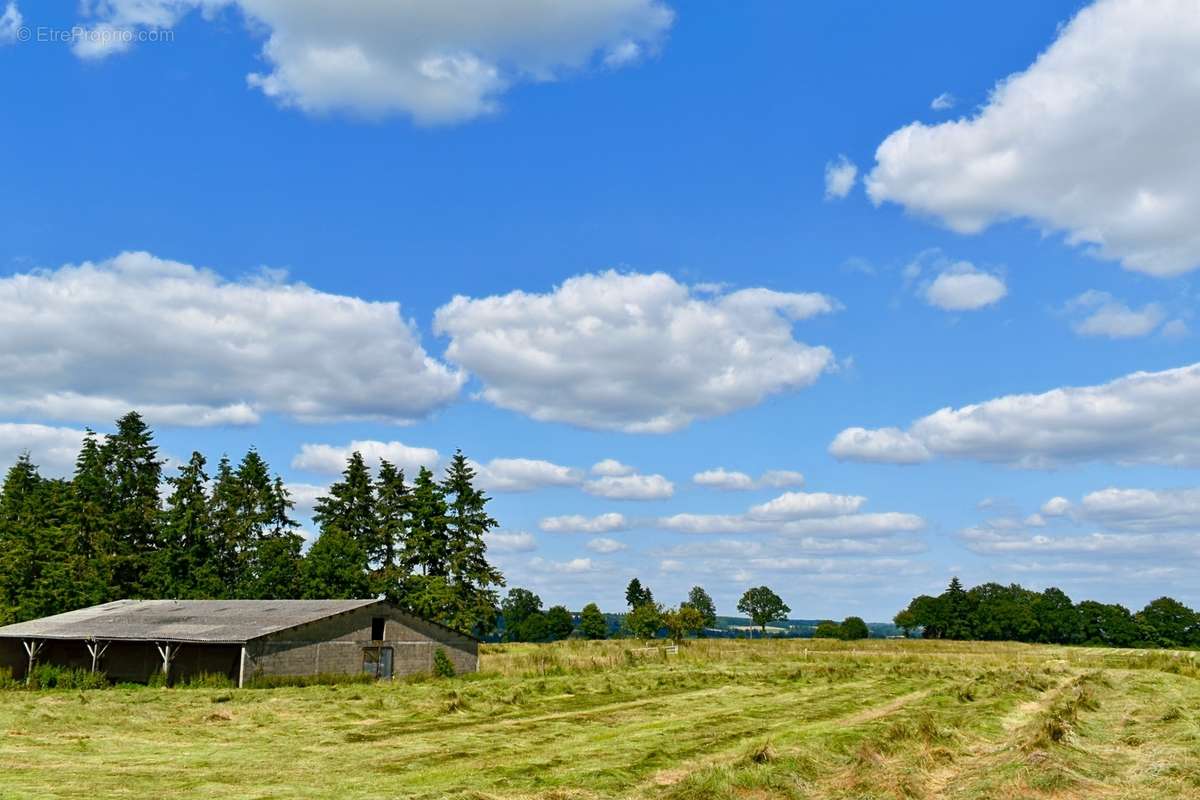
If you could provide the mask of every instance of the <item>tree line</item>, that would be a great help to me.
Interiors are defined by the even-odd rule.
[[[1029,590],[1017,584],[985,583],[967,590],[955,576],[944,592],[936,597],[925,595],[914,598],[906,608],[895,616],[894,623],[907,633],[920,630],[925,638],[1016,641],[1036,643],[1100,645],[1115,647],[1200,647],[1200,614],[1172,598],[1162,597],[1152,601],[1135,614],[1120,604],[1107,604],[1089,600],[1075,603],[1061,590],[1053,587],[1041,592]]]
[[[502,574],[487,561],[484,537],[497,523],[487,512],[488,497],[474,486],[474,472],[460,451],[453,457],[441,480],[423,466],[409,485],[402,470],[384,460],[374,478],[359,452],[350,456],[343,474],[316,503],[314,519],[320,534],[305,554],[293,503],[282,480],[253,448],[236,464],[223,455],[210,476],[207,459],[197,451],[171,476],[165,476],[151,430],[136,412],[118,419],[115,433],[102,438],[88,431],[69,479],[44,478],[26,453],[8,470],[0,491],[0,625],[125,598],[227,599],[386,598],[416,614],[462,631],[489,632],[495,626]]]

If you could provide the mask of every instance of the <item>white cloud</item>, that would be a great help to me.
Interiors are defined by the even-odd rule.
[[[0,374],[0,413],[22,417],[107,423],[132,408],[141,411],[152,423],[183,425],[250,424],[269,412],[306,420],[376,420],[403,424],[423,417],[457,398],[464,376],[427,355],[412,324],[403,318],[398,304],[323,293],[270,272],[232,282],[212,272],[142,253],[125,253],[111,260],[0,277]]]
[[[827,162],[824,173],[825,189],[825,196],[827,200],[845,198],[853,188],[857,177],[857,167],[845,155],[840,155],[836,161]]]
[[[1002,278],[996,275],[981,271],[968,262],[961,261],[943,270],[935,279],[924,288],[924,298],[929,304],[947,311],[963,311],[976,310],[995,303],[1007,295],[1007,288]]]
[[[250,22],[250,30],[267,35],[260,54],[266,71],[248,74],[247,83],[281,104],[314,113],[345,109],[372,116],[405,112],[421,123],[455,123],[497,111],[500,97],[516,83],[552,81],[601,63],[612,69],[632,63],[656,49],[673,22],[674,12],[657,0],[593,0],[583,3],[557,3],[544,0],[450,0],[434,3],[392,2],[385,0],[192,0],[107,0],[94,4],[89,24],[105,37],[86,37],[75,48],[81,58],[101,58],[128,48],[128,37],[111,35],[137,30],[171,28],[196,8],[211,17],[223,8],[237,8]]]
[[[23,17],[15,0],[8,1],[0,18],[0,44],[14,42],[18,40],[19,33],[23,23]]]
[[[756,483],[750,475],[737,471],[728,471],[723,468],[714,468],[694,474],[691,480],[697,485],[725,490],[749,490],[755,488]]]
[[[386,460],[402,470],[411,479],[422,465],[435,470],[440,462],[440,454],[436,449],[410,446],[398,441],[356,440],[344,445],[335,445],[306,443],[301,445],[300,452],[291,460],[291,466],[295,469],[324,474],[339,475],[345,470],[348,458],[357,450],[372,469],[377,469],[381,460]]]
[[[597,537],[588,541],[587,548],[593,552],[600,554],[611,554],[625,550],[627,546],[623,543],[617,540],[606,537]]]
[[[943,92],[933,99],[930,104],[930,109],[938,111],[947,110],[953,107],[957,102],[953,95],[947,92]]]
[[[728,491],[737,491],[750,490],[767,487],[772,488],[785,488],[803,486],[804,476],[799,472],[787,470],[770,470],[763,473],[757,480],[743,472],[726,470],[720,466],[694,474],[692,480],[696,485]]]
[[[913,212],[937,217],[956,232],[974,233],[1008,218],[1027,218],[1046,229],[1065,232],[1068,243],[1086,246],[1101,257],[1120,260],[1127,268],[1161,276],[1177,275],[1200,266],[1200,192],[1200,140],[1193,133],[1200,125],[1200,82],[1192,79],[1200,35],[1200,17],[1192,0],[1101,0],[1081,10],[1031,66],[998,82],[983,110],[973,117],[931,125],[915,122],[892,133],[876,150],[877,164],[865,181],[873,202],[895,201]]]
[[[1184,530],[1200,533],[1200,488],[1191,488],[1156,490],[1111,487],[1086,494],[1075,509],[1075,516],[1079,519],[1099,524],[1109,529],[1157,532],[1161,531]],[[1200,541],[1196,545],[1200,554]]]
[[[614,459],[608,458],[594,464],[591,468],[591,472],[596,475],[613,477],[626,476],[636,473],[636,468],[624,464]]]
[[[593,517],[588,517],[581,515],[573,515],[555,516],[544,518],[539,522],[539,528],[544,531],[554,533],[588,533],[592,534],[613,532],[627,530],[630,526],[629,521],[620,513],[610,512]]]
[[[1045,502],[1041,507],[1040,511],[1042,515],[1055,517],[1062,516],[1068,513],[1072,506],[1071,502],[1066,498],[1060,496],[1056,496]]]
[[[492,531],[485,535],[485,543],[489,550],[504,553],[530,552],[536,549],[536,542],[532,534],[525,532],[508,532]]]
[[[835,438],[829,448],[829,452],[839,459],[882,463],[905,464],[913,464],[928,461],[932,456],[924,444],[912,435],[896,428],[866,429],[858,426],[842,430]]]
[[[657,524],[664,529],[691,534],[733,534],[770,533],[783,535],[825,537],[877,537],[922,530],[926,522],[918,515],[895,512],[851,514],[824,518],[799,519],[777,522],[754,518],[745,514],[726,515],[681,513],[659,519]]]
[[[624,476],[607,476],[588,481],[583,484],[583,490],[589,494],[615,500],[627,500],[644,501],[666,499],[674,495],[674,484],[663,476],[657,474],[647,475],[635,474]]]
[[[866,497],[858,496],[837,495],[826,493],[787,492],[767,502],[752,506],[749,512],[751,517],[764,520],[784,520],[838,516],[857,513],[866,501]]]
[[[37,424],[0,423],[0,482],[3,478],[3,472],[17,460],[23,453],[28,452],[32,461],[43,475],[68,475],[72,473],[86,431],[62,427],[55,427]]]
[[[944,408],[914,422],[905,432],[892,428],[873,430],[852,427],[839,433],[829,449],[836,458],[911,464],[918,453],[999,463],[1028,468],[1045,468],[1056,464],[1101,461],[1182,466],[1200,466],[1200,363],[1158,372],[1136,372],[1110,382],[1094,386],[1061,388],[1038,394],[1011,395],[959,408]]]
[[[477,472],[479,487],[494,492],[523,492],[546,487],[558,487],[578,485],[582,477],[580,470],[555,464],[549,461],[523,458],[496,458],[484,464],[473,464]]]
[[[1162,307],[1155,303],[1148,303],[1140,309],[1133,309],[1106,292],[1095,290],[1089,290],[1068,301],[1066,308],[1069,313],[1082,312],[1087,315],[1077,320],[1072,326],[1077,333],[1087,336],[1105,336],[1112,339],[1141,337],[1152,333],[1164,320],[1166,315]]]
[[[565,422],[586,428],[641,433],[665,433],[685,427],[694,420],[722,415],[757,404],[771,394],[807,386],[835,364],[830,350],[797,342],[792,335],[793,322],[837,310],[837,303],[824,295],[748,289],[718,296],[700,296],[665,274],[624,274],[612,271],[569,278],[549,294],[518,292],[478,299],[458,296],[435,313],[435,331],[451,338],[446,357],[472,371],[483,383],[482,399],[543,421]]]
[[[566,561],[552,561],[543,559],[538,556],[530,560],[530,567],[534,570],[540,572],[571,574],[579,574],[591,572],[595,568],[591,558],[577,558]]]

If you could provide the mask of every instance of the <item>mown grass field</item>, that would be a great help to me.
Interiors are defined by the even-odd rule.
[[[1192,655],[1010,645],[908,641],[833,642],[716,640],[687,642],[676,656],[626,654],[629,642],[488,646],[480,675],[386,685],[257,690],[147,689],[0,693],[0,798],[675,798],[1193,798],[1200,797],[1200,661]]]

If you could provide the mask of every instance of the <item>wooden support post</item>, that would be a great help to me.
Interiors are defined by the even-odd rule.
[[[40,640],[28,639],[30,640],[23,640],[23,646],[28,656],[28,665],[25,680],[26,685],[30,682],[31,676],[37,657],[44,645],[44,641]]]
[[[88,651],[91,656],[91,673],[97,673],[100,659],[103,657],[111,642],[105,641],[102,643],[96,640],[85,642]]]
[[[243,644],[240,651],[239,669],[238,676],[238,688],[244,688],[246,659],[247,655],[247,647]]]
[[[169,683],[171,664],[177,655],[180,645],[174,645],[168,642],[156,643],[156,647],[162,659],[162,672],[167,683]]]

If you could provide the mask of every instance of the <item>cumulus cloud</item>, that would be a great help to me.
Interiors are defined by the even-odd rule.
[[[6,343],[0,358],[0,413],[15,416],[105,423],[134,407],[153,423],[183,425],[252,424],[264,413],[276,413],[302,420],[375,420],[393,423],[410,423],[457,399],[464,377],[425,353],[413,324],[402,317],[398,304],[323,293],[270,272],[233,282],[207,270],[141,253],[125,253],[110,260],[0,277],[0,340]]]
[[[587,548],[593,552],[600,554],[611,554],[622,551],[626,549],[626,545],[618,540],[606,537],[598,537],[590,540],[587,544]]]
[[[1110,487],[1085,495],[1074,509],[1074,514],[1077,519],[1102,525],[1107,529],[1157,532],[1162,531],[1185,530],[1200,533],[1200,488],[1183,488],[1156,490],[1151,489]]]
[[[849,428],[839,433],[828,450],[839,459],[912,464],[917,454],[999,463],[1028,468],[1045,468],[1061,463],[1104,462],[1194,466],[1200,464],[1200,363],[1158,372],[1136,372],[1101,385],[1059,388],[1039,394],[1010,395],[958,408],[944,408],[914,422],[906,430]]]
[[[914,436],[897,428],[866,429],[861,427],[853,427],[842,430],[835,438],[829,448],[829,452],[839,459],[881,463],[912,464],[928,461],[932,456],[926,446]]]
[[[529,552],[536,549],[536,542],[532,534],[525,532],[514,532],[490,531],[485,536],[485,543],[489,550],[502,553],[510,553]]]
[[[865,537],[884,536],[922,530],[925,526],[925,519],[913,514],[894,512],[883,512],[808,519],[796,519],[780,522],[769,521],[744,514],[725,515],[681,513],[658,519],[658,525],[663,529],[692,534],[733,534],[770,533],[799,536]]]
[[[674,19],[672,10],[657,0],[595,0],[584,3],[556,3],[545,0],[456,0],[434,3],[387,2],[380,0],[178,0],[107,0],[85,5],[93,36],[83,37],[75,47],[80,58],[102,58],[129,48],[129,31],[170,28],[198,8],[209,18],[224,9],[236,9],[250,22],[249,29],[266,35],[260,56],[267,69],[247,75],[247,84],[283,105],[317,113],[344,109],[368,115],[404,113],[423,123],[445,123],[470,119],[497,111],[501,95],[520,82],[548,82],[600,64],[611,69],[634,63],[658,47]]]
[[[0,470],[5,470],[23,454],[28,453],[32,461],[43,475],[66,475],[72,472],[86,432],[82,430],[36,424],[0,423]]]
[[[591,472],[596,475],[611,477],[617,477],[630,475],[635,473],[636,469],[632,466],[626,465],[614,459],[609,458],[595,463],[591,468]]]
[[[535,557],[529,562],[529,566],[536,572],[571,574],[581,574],[593,571],[594,565],[591,558],[577,558],[564,561],[554,561]]]
[[[539,528],[545,532],[556,533],[585,533],[594,534],[621,531],[629,529],[631,523],[620,513],[610,512],[591,517],[587,517],[583,515],[569,515],[546,517],[539,522]]]
[[[1068,513],[1072,506],[1070,501],[1066,498],[1060,496],[1056,496],[1047,501],[1041,506],[1040,513],[1044,516],[1062,516]]]
[[[674,495],[674,484],[663,476],[656,474],[648,475],[634,474],[623,476],[607,476],[587,481],[583,485],[583,490],[589,494],[615,500],[628,500],[643,501],[667,499]]]
[[[1007,295],[1007,288],[1003,279],[997,275],[982,271],[967,261],[961,261],[948,267],[935,277],[924,289],[923,294],[925,301],[929,304],[947,311],[964,311],[977,310],[997,302]]]
[[[525,492],[540,488],[576,486],[581,479],[581,472],[575,468],[567,467],[543,460],[520,458],[495,458],[484,464],[471,463],[476,469],[479,487],[494,492]]]
[[[921,530],[926,522],[919,516],[898,512],[860,513],[867,500],[863,497],[822,493],[785,492],[770,501],[750,507],[746,512],[737,514],[708,514],[680,513],[661,518],[656,522],[660,528],[683,533],[718,534],[770,533],[792,536],[830,537],[874,537]]]
[[[483,382],[482,398],[498,406],[523,413],[537,420],[564,422],[587,428],[640,433],[665,433],[685,427],[694,420],[722,415],[760,403],[767,395],[808,386],[835,363],[828,348],[803,344],[792,337],[793,322],[837,310],[837,303],[824,295],[748,289],[721,295],[697,293],[664,274],[626,274],[610,271],[571,278],[546,295],[520,291],[480,299],[458,296],[435,313],[435,331],[451,338],[445,356],[475,374]]]
[[[858,169],[845,155],[840,155],[836,161],[828,162],[825,167],[824,177],[825,185],[825,196],[826,200],[835,199],[843,199],[850,193],[856,181]]]
[[[291,462],[291,466],[295,469],[324,474],[337,475],[343,472],[352,453],[359,452],[370,467],[377,469],[381,460],[387,460],[411,477],[423,466],[436,470],[441,458],[437,449],[410,446],[398,441],[355,440],[345,445],[337,445],[304,443]]]
[[[973,117],[931,125],[915,122],[892,133],[877,149],[875,166],[866,179],[867,192],[876,204],[891,200],[916,213],[936,217],[957,232],[971,234],[1008,218],[1026,218],[1047,230],[1064,232],[1068,243],[1084,246],[1101,257],[1120,260],[1126,268],[1160,276],[1176,275],[1200,266],[1200,192],[1200,140],[1192,133],[1200,124],[1200,82],[1194,80],[1195,54],[1200,45],[1200,16],[1191,0],[1101,0],[1081,10],[1030,67],[997,83],[986,105]]]
[[[749,512],[751,517],[764,520],[785,520],[818,517],[830,517],[856,513],[866,503],[866,498],[861,496],[852,496],[823,493],[787,492],[767,502],[752,506]]]
[[[943,92],[933,99],[930,104],[930,108],[935,111],[948,110],[956,105],[956,98],[948,92]]]
[[[692,480],[696,485],[728,491],[752,490],[766,487],[773,488],[801,487],[805,481],[802,473],[788,470],[771,470],[764,472],[757,480],[744,472],[727,470],[721,467],[717,467],[694,474]]]
[[[1067,302],[1066,311],[1080,316],[1071,326],[1078,334],[1088,336],[1103,336],[1114,339],[1143,337],[1151,333],[1164,321],[1166,314],[1158,303],[1149,303],[1139,309],[1135,309],[1116,299],[1109,293],[1096,290],[1089,290]]]

